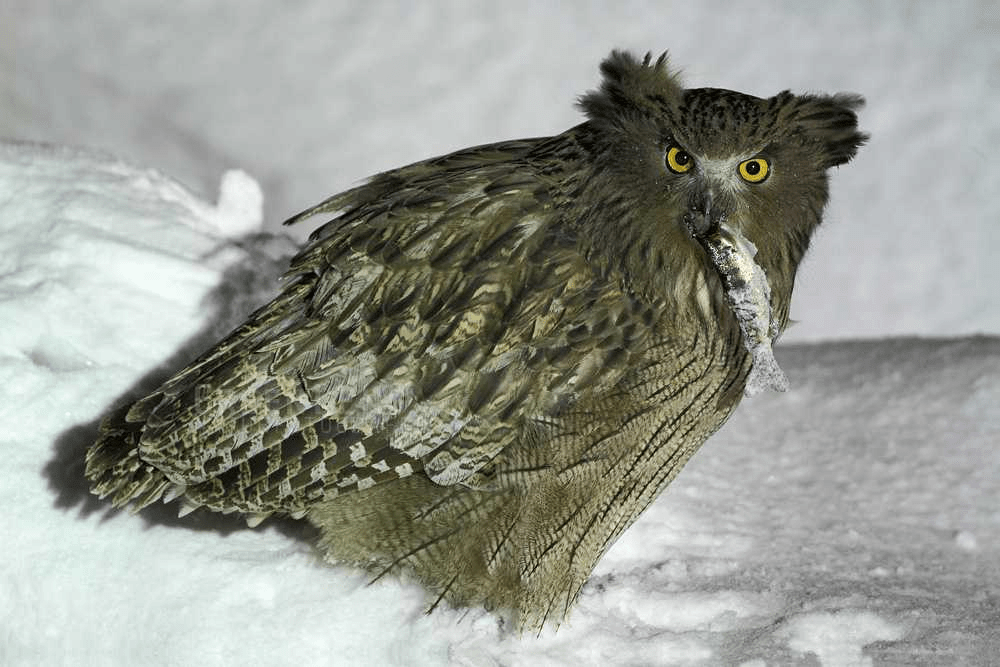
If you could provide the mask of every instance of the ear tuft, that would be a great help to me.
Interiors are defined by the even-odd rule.
[[[672,105],[678,103],[683,93],[683,88],[676,73],[670,71],[666,51],[653,62],[651,53],[647,53],[641,62],[627,51],[615,50],[600,64],[603,80],[599,89],[588,93],[580,99],[579,105],[591,121],[618,126],[625,120],[639,115],[654,114],[665,105]]]
[[[809,140],[822,146],[824,151],[823,167],[827,168],[844,164],[853,158],[859,149],[868,139],[870,135],[857,131],[857,112],[864,104],[864,99],[857,94],[841,93],[830,96],[806,95],[797,97],[792,120]]]

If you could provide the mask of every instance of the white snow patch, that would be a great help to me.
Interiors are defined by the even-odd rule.
[[[964,551],[974,551],[978,549],[978,543],[975,535],[967,531],[957,531],[954,538],[955,543],[958,548]]]
[[[775,599],[755,591],[722,590],[717,592],[649,590],[645,581],[639,580],[632,586],[612,586],[601,596],[600,605],[614,610],[621,616],[651,627],[668,627],[674,632],[686,632],[698,630],[722,631],[739,627],[749,617],[773,614],[781,606],[775,604]]]
[[[785,627],[789,647],[798,652],[815,654],[823,667],[872,667],[872,658],[863,654],[862,649],[869,644],[879,641],[894,641],[903,637],[904,631],[900,625],[892,623],[869,611],[842,610],[835,612],[813,612],[800,614],[789,620]]]
[[[220,232],[230,237],[237,237],[261,231],[263,220],[263,193],[257,181],[243,170],[228,170],[223,176],[220,186],[219,198],[216,208],[216,218]]]
[[[159,196],[165,201],[172,201],[198,212],[196,228],[224,237],[235,238],[261,231],[263,220],[263,193],[257,181],[243,170],[234,169],[224,173],[220,183],[218,201],[215,206],[208,205],[197,198],[181,184],[164,179],[155,172],[150,172],[148,180],[139,181],[151,188],[158,188]]]

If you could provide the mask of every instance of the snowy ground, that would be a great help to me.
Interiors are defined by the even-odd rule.
[[[1000,648],[1000,317],[994,278],[1000,232],[1000,166],[988,153],[1000,144],[1000,12],[994,3],[769,3],[746,13],[722,11],[729,3],[367,3],[364,10],[316,1],[279,14],[272,3],[210,4],[100,1],[78,5],[14,1],[0,9],[0,135],[97,146],[176,175],[198,194],[153,171],[74,149],[0,143],[0,379],[0,501],[9,514],[0,528],[0,664],[601,664],[890,665],[995,664]],[[251,531],[235,519],[194,515],[178,521],[171,506],[135,515],[112,512],[85,492],[81,458],[109,406],[154,384],[213,341],[271,293],[293,243],[255,230],[377,171],[464,145],[555,132],[578,121],[571,100],[597,82],[596,64],[612,45],[640,50],[670,48],[691,85],[719,85],[766,95],[781,90],[857,90],[870,100],[861,123],[874,137],[856,161],[833,175],[833,205],[798,284],[792,315],[800,321],[777,352],[793,391],[750,399],[601,563],[567,625],[538,637],[511,637],[484,612],[444,610],[426,618],[422,590],[391,579],[369,586],[358,572],[320,565],[301,524],[275,521]],[[227,174],[216,206],[219,175],[230,166],[248,170]]]
[[[250,232],[260,213],[235,203],[260,201],[256,184],[243,174],[227,174],[218,208],[203,203],[167,177],[104,157],[26,144],[0,144],[0,375],[0,449],[5,455],[0,504],[9,510],[0,532],[5,555],[0,562],[0,662],[7,664],[551,664],[897,664],[988,664],[1000,649],[1000,540],[1000,338],[904,339],[788,346],[777,352],[794,385],[791,393],[752,398],[600,564],[569,624],[538,637],[513,637],[482,611],[441,611],[427,618],[421,589],[391,579],[369,586],[357,571],[322,565],[310,548],[309,531],[298,522],[275,522],[252,531],[233,518],[198,514],[178,521],[174,507],[158,506],[138,516],[112,511],[87,493],[81,464],[101,414],[123,397],[143,390],[186,361],[269,294],[291,242]]]

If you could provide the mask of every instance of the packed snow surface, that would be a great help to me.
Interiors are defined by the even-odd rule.
[[[137,515],[113,510],[89,494],[82,473],[84,452],[95,438],[98,419],[116,403],[141,394],[195,356],[271,295],[294,245],[285,237],[260,233],[260,191],[246,173],[225,176],[217,205],[210,205],[157,171],[130,165],[105,155],[23,143],[0,143],[0,450],[0,503],[7,511],[0,532],[0,664],[221,665],[225,664],[352,665],[891,665],[994,664],[1000,643],[1000,338],[987,336],[945,339],[902,338],[778,346],[776,353],[791,380],[790,392],[750,398],[601,562],[565,625],[520,637],[483,610],[445,609],[424,615],[429,599],[420,587],[392,577],[372,583],[356,569],[322,564],[303,522],[273,519],[252,530],[236,517],[199,512],[178,520],[175,505],[156,505]]]

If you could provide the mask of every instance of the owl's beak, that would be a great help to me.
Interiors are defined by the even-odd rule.
[[[711,189],[692,196],[685,218],[685,222],[691,235],[697,240],[701,241],[714,232],[718,231],[720,225],[725,218],[724,212],[717,206],[712,207],[716,199]]]

